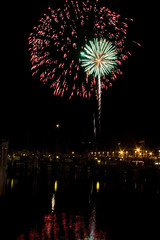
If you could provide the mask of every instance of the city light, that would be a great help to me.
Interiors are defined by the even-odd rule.
[[[154,162],[156,163],[154,164],[159,166],[160,164],[160,162]]]
[[[101,162],[101,160],[97,160],[97,163],[100,164]]]
[[[96,184],[96,189],[98,193],[100,188],[100,183],[98,181]]]
[[[11,182],[11,189],[13,189],[14,181],[12,177]]]
[[[56,193],[57,189],[57,181],[55,181],[54,186],[54,190]]]

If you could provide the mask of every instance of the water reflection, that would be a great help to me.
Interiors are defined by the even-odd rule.
[[[90,222],[92,231],[89,234],[88,227],[84,219],[84,216],[76,215],[77,216],[72,215],[68,215],[65,213],[60,214],[62,215],[58,215],[55,213],[51,214],[45,215],[44,219],[44,223],[40,230],[34,229],[30,229],[28,236],[23,234],[18,237],[17,240],[23,240],[27,239],[31,240],[35,240],[40,239],[38,240],[53,239],[57,240],[64,239],[69,240],[74,239],[81,240],[88,239],[93,240],[106,239],[106,234],[101,231],[102,230],[97,230],[93,224],[92,225],[93,220],[91,218]]]
[[[5,215],[8,210],[7,228],[12,229],[11,236],[5,239],[20,240],[58,240],[62,239],[75,240],[93,240],[106,239],[110,240],[125,239],[138,239],[138,227],[136,233],[135,223],[135,219],[141,227],[142,231],[152,229],[150,224],[154,221],[154,216],[151,214],[157,212],[159,205],[155,203],[158,202],[160,193],[159,187],[160,177],[157,173],[151,172],[143,172],[139,173],[128,170],[111,169],[106,178],[101,176],[90,178],[83,178],[78,176],[75,178],[64,175],[59,176],[52,174],[29,174],[31,175],[20,174],[12,175],[7,178],[4,178],[3,185],[6,185],[6,204]],[[144,239],[143,233],[141,232],[141,239]],[[156,207],[156,211],[152,210]]]
[[[54,190],[56,193],[57,189],[57,181],[55,181],[54,186]]]
[[[89,184],[90,186],[89,196],[88,201],[88,205],[89,213],[82,215],[81,213],[61,212],[60,214],[59,209],[56,209],[56,197],[59,198],[57,190],[58,181],[54,181],[54,191],[51,198],[51,208],[50,213],[46,214],[43,219],[38,229],[34,228],[30,229],[27,234],[21,234],[16,240],[46,240],[44,239],[53,240],[57,240],[62,239],[69,240],[73,239],[86,240],[91,240],[106,239],[106,233],[99,228],[96,224],[96,202],[97,192],[99,192],[100,185],[99,182],[93,182],[93,181]],[[65,202],[65,197],[64,200]]]
[[[94,182],[92,182],[91,185],[90,197],[89,204],[91,204],[91,206],[92,212],[91,210],[90,225],[89,223],[90,227],[90,231],[89,238],[92,239],[90,240],[95,239],[96,222],[96,194],[94,197]],[[98,193],[99,190],[99,182],[96,183],[96,189]]]
[[[57,183],[58,185],[57,181],[55,181],[54,186],[54,192],[52,196],[51,203],[51,207],[52,213],[53,213],[55,209],[55,205],[56,201],[55,197],[57,190]]]
[[[92,240],[96,238],[97,237],[96,234],[97,236],[96,227],[96,208],[95,204],[94,204],[91,217],[90,220],[90,231],[89,238]]]
[[[55,196],[54,192],[52,198],[51,202],[52,208],[52,212],[54,212],[55,206]]]
[[[5,187],[7,179],[6,168],[2,167],[0,167],[0,196],[3,196],[5,193]]]
[[[49,214],[44,216],[44,220],[43,225],[40,230],[34,229],[30,229],[28,235],[21,234],[17,239],[18,240],[23,240],[27,239],[32,240],[43,239],[41,240],[50,239],[57,239],[55,240],[64,239],[68,240],[75,239],[89,239],[91,240],[96,239],[106,239],[106,234],[101,231],[103,230],[100,230],[96,229],[95,214],[95,210],[93,210],[93,215],[90,219],[89,224],[89,230],[83,215],[74,215],[63,213],[59,215],[55,213]]]

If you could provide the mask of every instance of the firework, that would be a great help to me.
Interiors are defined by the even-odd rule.
[[[95,76],[96,77],[108,75],[114,69],[117,64],[117,52],[116,48],[112,45],[112,43],[105,40],[106,39],[102,39],[98,40],[97,38],[89,42],[90,45],[85,44],[87,45],[84,48],[84,52],[81,52],[82,60],[81,58],[82,65],[85,69],[85,73],[86,72],[88,71],[89,75],[90,75],[94,74]]]
[[[53,94],[57,96],[62,96],[65,94],[71,98],[74,94],[85,98],[95,96],[98,98],[99,93],[103,90],[108,88],[121,72],[120,67],[122,61],[126,60],[129,54],[125,47],[127,37],[128,19],[124,19],[118,14],[101,5],[98,0],[93,1],[85,0],[80,1],[74,0],[66,0],[63,8],[53,9],[50,6],[47,11],[39,21],[38,25],[34,27],[32,32],[29,37],[29,49],[30,53],[32,75],[37,75],[42,82],[48,84],[53,90]],[[103,62],[96,65],[90,55],[90,62],[93,61],[93,66],[89,66],[85,58],[81,60],[80,52],[84,52],[84,57],[85,57],[85,51],[93,50],[90,41],[93,41],[97,47],[100,47],[102,52],[106,50],[109,54],[108,56],[104,54]],[[101,85],[95,78],[101,75]],[[100,46],[98,39],[105,42]],[[86,68],[85,73],[83,72],[83,66]]]
[[[114,45],[110,42],[105,40],[106,39],[102,39],[98,40],[97,38],[89,42],[89,45],[86,45],[83,52],[81,52],[82,60],[81,58],[82,66],[85,68],[85,72],[88,72],[89,75],[93,75],[92,74],[96,77],[98,77],[98,113],[99,113],[98,117],[99,127],[100,127],[101,107],[101,77],[109,74],[117,65],[117,51]]]

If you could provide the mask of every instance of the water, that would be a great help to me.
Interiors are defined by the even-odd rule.
[[[0,239],[5,240],[27,240],[64,239],[68,240],[81,239],[105,239],[112,240],[125,239],[129,240],[136,239],[159,239],[159,227],[160,181],[160,175],[158,170],[152,169],[120,169],[114,168],[108,169],[107,173],[102,175],[97,175],[91,174],[89,168],[86,173],[78,172],[62,171],[58,174],[49,168],[39,172],[18,171],[14,172],[3,178],[5,187],[1,193],[0,202],[1,222]]]

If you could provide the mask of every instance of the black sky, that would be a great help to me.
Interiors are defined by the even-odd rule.
[[[49,1],[28,0],[21,6],[11,5],[7,12],[9,20],[9,26],[6,22],[7,35],[4,34],[6,48],[4,61],[2,66],[2,70],[5,74],[1,74],[2,90],[1,118],[2,120],[0,138],[9,138],[11,147],[16,148],[26,147],[35,148],[48,147],[52,149],[58,136],[62,146],[68,146],[72,144],[73,148],[85,142],[92,140],[93,134],[92,114],[96,107],[92,101],[77,98],[73,98],[71,101],[53,96],[52,90],[31,76],[28,47],[28,39],[33,27],[37,25],[39,20],[46,11],[51,2],[56,5],[56,1]],[[133,44],[131,48],[132,56],[125,63],[123,67],[123,76],[118,78],[114,83],[112,88],[105,92],[102,97],[102,132],[104,143],[110,145],[118,141],[131,145],[144,138],[149,146],[160,145],[160,129],[159,125],[160,121],[159,107],[160,99],[159,89],[160,85],[158,59],[159,49],[158,34],[158,3],[154,0],[152,2],[140,1],[119,1],[111,0],[109,1],[101,1],[109,8],[125,17],[130,17],[134,19],[134,23],[130,25],[128,36],[130,40],[141,42],[141,48]],[[60,123],[61,127],[58,134],[55,127],[55,123]]]

